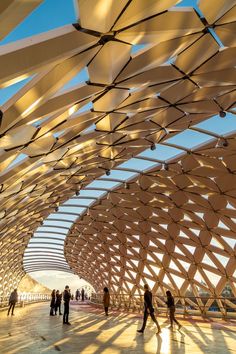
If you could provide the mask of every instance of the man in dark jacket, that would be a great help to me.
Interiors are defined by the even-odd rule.
[[[15,305],[18,301],[18,296],[17,289],[13,289],[15,290],[10,294],[9,300],[9,304],[8,315],[7,313],[8,317],[11,309],[12,311],[11,315],[13,316],[14,315],[14,311]]]
[[[68,284],[66,287],[65,285],[65,289],[63,293],[64,307],[63,320],[63,324],[65,324],[70,325],[69,318],[69,304],[71,297],[71,295]]]
[[[144,295],[144,311],[143,324],[141,328],[136,332],[143,333],[146,326],[147,319],[149,315],[149,313],[152,319],[155,323],[157,327],[157,333],[158,335],[161,331],[161,329],[155,317],[154,313],[154,309],[152,303],[152,294],[147,284],[145,284],[144,287],[145,290]]]
[[[82,301],[84,301],[85,293],[85,291],[82,287],[81,294]]]

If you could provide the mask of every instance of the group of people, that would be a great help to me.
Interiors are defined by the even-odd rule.
[[[69,303],[71,299],[71,293],[68,285],[66,285],[64,290],[63,293],[60,293],[58,289],[57,292],[54,288],[51,294],[50,311],[50,316],[58,315],[57,314],[58,309],[59,311],[59,315],[62,315],[61,308],[62,297],[63,297],[64,305],[63,320],[63,324],[65,324],[70,325],[69,318]]]
[[[161,333],[161,328],[155,316],[154,312],[154,308],[152,302],[152,293],[149,289],[148,283],[143,286],[145,290],[144,295],[144,310],[143,323],[141,328],[137,330],[137,332],[142,333],[144,332],[146,325],[149,314],[157,328],[157,334]],[[166,291],[167,300],[166,303],[167,307],[168,307],[170,323],[170,329],[174,329],[173,328],[174,321],[178,326],[178,330],[182,327],[175,317],[175,305],[174,298],[171,293],[170,291]],[[110,305],[110,298],[109,289],[106,287],[104,287],[103,302],[104,307],[105,315],[108,316],[108,309]]]
[[[69,306],[70,300],[74,299],[73,298],[73,295],[72,295],[68,285],[67,286],[66,284],[65,289],[61,294],[58,289],[57,292],[54,288],[51,294],[50,311],[50,316],[58,315],[57,314],[58,309],[59,311],[59,315],[62,315],[61,309],[61,305],[62,299],[63,297],[64,305],[63,320],[63,324],[65,324],[70,325],[69,318]],[[81,298],[82,301],[86,300],[85,299],[85,291],[82,287],[81,293],[77,288],[77,290],[75,294],[75,298],[77,301]]]
[[[59,311],[59,315],[62,315],[61,308],[62,297],[64,302],[63,323],[64,324],[70,325],[69,318],[69,304],[72,297],[68,284],[67,286],[66,284],[65,289],[61,294],[58,289],[57,292],[54,288],[51,294],[50,311],[50,316],[57,315],[57,311]],[[144,286],[145,291],[144,294],[144,310],[143,323],[141,328],[136,332],[143,333],[145,329],[149,314],[157,328],[157,335],[161,332],[160,326],[155,316],[154,312],[154,308],[152,302],[152,293],[149,289],[149,287],[146,283]],[[182,327],[180,323],[176,320],[175,315],[175,305],[174,298],[169,290],[166,293],[167,299],[166,304],[169,310],[170,328],[173,329],[174,321],[178,326],[178,330]],[[15,306],[18,301],[18,296],[17,289],[14,289],[9,298],[9,306],[7,315],[9,316],[10,312],[13,317],[14,311]],[[109,289],[106,287],[104,287],[103,302],[104,307],[105,315],[108,316],[108,311],[110,304],[110,298]],[[85,293],[83,288],[81,291],[77,290],[75,296],[76,300],[80,300],[80,295],[83,302],[84,301]]]
[[[143,323],[141,329],[137,330],[137,332],[142,333],[144,332],[146,325],[146,324],[149,314],[157,328],[157,334],[161,333],[161,328],[155,316],[152,301],[152,293],[149,289],[149,287],[146,283],[144,286],[145,291],[144,294],[144,310]],[[174,321],[178,326],[179,331],[181,327],[182,327],[175,317],[175,305],[174,298],[171,293],[170,291],[166,291],[167,300],[166,302],[169,312],[170,325],[170,329],[174,329],[173,328]]]
[[[84,301],[85,299],[85,291],[82,287],[81,291],[81,293],[79,289],[76,290],[75,297],[76,301],[80,300],[81,297],[81,301]]]
[[[62,315],[61,310],[62,295],[58,289],[57,292],[54,288],[51,294],[50,311],[50,316],[52,316],[57,315],[57,311],[59,311],[59,315]]]

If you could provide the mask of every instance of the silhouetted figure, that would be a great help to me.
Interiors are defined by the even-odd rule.
[[[18,296],[17,289],[13,289],[15,290],[10,294],[9,301],[9,305],[8,314],[7,313],[8,317],[11,310],[11,315],[14,316],[14,310],[15,306],[18,301]]]
[[[85,293],[85,291],[82,287],[81,294],[81,300],[84,301]]]
[[[166,303],[168,307],[169,311],[170,324],[170,328],[173,329],[173,322],[174,322],[178,325],[178,329],[180,329],[182,327],[180,323],[176,320],[175,315],[175,307],[174,298],[171,293],[170,291],[166,291],[167,299]]]
[[[152,294],[147,284],[145,284],[144,287],[145,290],[144,295],[144,311],[143,324],[141,328],[142,329],[137,330],[137,332],[142,333],[144,332],[146,325],[147,320],[150,313],[150,315],[154,323],[156,324],[157,328],[157,333],[158,335],[161,331],[161,329],[155,317],[154,313],[154,309],[152,303]]]
[[[55,307],[56,297],[56,291],[54,288],[51,294],[50,310],[50,316],[54,316]]]
[[[79,290],[77,289],[75,294],[75,298],[77,302],[79,298]]]
[[[57,310],[59,310],[59,315],[62,315],[61,311],[61,307],[62,293],[61,295],[58,289],[56,292],[55,310],[55,315],[57,315]]]
[[[103,303],[104,305],[105,315],[108,316],[108,309],[110,305],[110,298],[109,289],[106,287],[104,287]]]
[[[68,284],[66,287],[65,285],[65,289],[63,293],[64,307],[63,320],[63,324],[67,324],[70,325],[69,318],[69,304],[71,297],[71,295]]]

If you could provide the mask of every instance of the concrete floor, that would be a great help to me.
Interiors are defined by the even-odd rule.
[[[31,354],[44,353],[53,353],[57,352],[75,354],[95,354],[144,353],[175,354],[202,353],[221,354],[236,353],[236,322],[226,322],[222,320],[206,321],[200,319],[194,320],[190,319],[186,320],[180,318],[183,328],[180,333],[176,330],[172,331],[168,329],[167,317],[159,318],[162,329],[161,335],[155,336],[155,327],[150,320],[144,335],[136,333],[142,321],[140,316],[113,312],[107,319],[100,309],[96,309],[86,304],[72,304],[70,319],[72,326],[62,325],[62,317],[49,317],[49,303],[29,305],[24,308],[16,308],[14,317],[7,317],[5,312],[0,312],[0,354],[27,353]]]

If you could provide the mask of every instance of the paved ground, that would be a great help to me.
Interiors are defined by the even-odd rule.
[[[162,329],[162,334],[156,337],[154,325],[149,321],[144,335],[135,332],[141,323],[141,317],[136,315],[129,315],[122,313],[112,313],[107,319],[101,310],[92,308],[87,304],[71,304],[71,326],[62,325],[62,317],[49,317],[49,303],[42,303],[28,306],[24,308],[17,308],[14,317],[7,317],[5,312],[0,312],[0,354],[27,353],[31,354],[44,353],[54,353],[59,352],[73,354],[108,354],[131,353],[188,354],[202,353],[221,354],[236,353],[236,323],[219,320],[212,321],[179,319],[183,325],[181,332],[169,330],[167,319],[163,317],[159,319]]]

